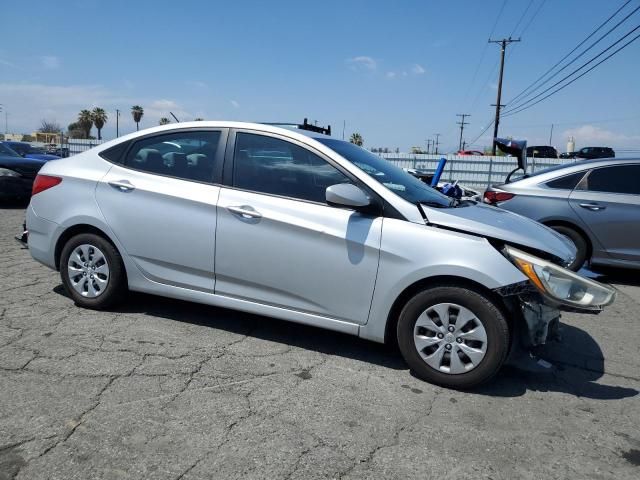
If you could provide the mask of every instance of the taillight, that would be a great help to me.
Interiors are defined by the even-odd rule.
[[[516,195],[508,192],[497,191],[493,191],[489,190],[484,192],[484,199],[485,203],[494,204],[500,202],[506,201],[511,199]]]
[[[54,176],[44,175],[38,174],[35,179],[33,184],[32,191],[32,196],[33,196],[39,193],[57,185],[62,182],[62,178]]]

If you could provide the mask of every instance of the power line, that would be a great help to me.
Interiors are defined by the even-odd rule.
[[[481,65],[485,57],[486,52],[488,48],[488,43],[486,43],[483,49],[479,60],[477,64],[466,92],[463,98],[464,98],[463,104],[465,104],[478,73]],[[491,38],[500,19],[506,4],[508,0],[503,0],[502,4],[499,11],[492,28],[488,37]]]
[[[546,0],[542,0],[542,1],[538,7],[538,8],[534,13],[527,24],[520,33],[519,36],[522,37],[524,33],[532,23],[533,21],[537,16],[546,2]]]
[[[620,47],[603,59],[581,74],[544,97],[533,103],[522,107],[514,111],[513,110],[505,112],[505,116],[511,116],[530,108],[546,99],[570,85],[594,69],[625,48],[639,38],[640,38],[640,34],[638,34],[629,41]],[[567,76],[566,78],[572,75],[598,57],[632,33],[640,28],[640,25],[639,25],[604,51],[599,54],[587,63]]]
[[[558,84],[559,82],[553,85],[535,97],[527,99],[526,97],[530,96],[549,82],[567,68],[574,63],[598,43],[608,35],[637,11],[640,10],[640,6],[639,6],[606,33],[593,43],[586,49],[541,84],[519,100],[514,106],[510,107],[512,110],[517,108],[538,97]],[[610,48],[618,43],[633,31],[620,39],[609,47]],[[580,69],[573,71],[569,76],[570,76]],[[608,48],[599,54],[600,55],[608,50]],[[590,60],[593,61],[597,56]],[[566,76],[560,82],[567,78]],[[510,104],[515,103],[512,100]],[[591,62],[587,62],[586,66]]]
[[[466,114],[462,113],[464,114],[457,114],[455,115],[461,117],[461,121],[456,123],[460,125],[460,135],[459,146],[459,150],[462,150],[463,136],[464,126],[469,124],[469,122],[465,122],[465,118],[471,116],[470,114]]]
[[[511,104],[520,98],[543,79],[559,65],[583,45],[619,13],[623,9],[633,0],[628,0],[620,7],[602,23],[590,34],[568,53],[557,62],[537,79],[507,103]]]
[[[510,37],[514,35],[517,29],[529,10],[534,0],[530,0],[529,3],[518,21],[510,34]]]

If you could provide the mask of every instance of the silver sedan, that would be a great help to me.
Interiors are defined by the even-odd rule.
[[[339,331],[376,341],[396,341],[409,366],[422,378],[446,386],[466,389],[492,377],[508,357],[553,338],[561,308],[596,310],[614,301],[614,290],[563,268],[576,252],[559,234],[529,219],[471,201],[460,202],[450,199],[383,159],[355,145],[327,136],[257,124],[226,122],[192,122],[141,131],[107,143],[76,156],[46,164],[36,178],[27,217],[29,251],[35,259],[58,271],[69,296],[82,308],[108,309],[132,290],[235,309]]]
[[[510,183],[496,186],[487,190],[484,195],[484,201],[543,223],[570,239],[577,249],[577,256],[569,267],[577,271],[586,261],[594,265],[634,268],[640,268],[640,159],[600,159],[579,162],[543,170],[535,174]]]

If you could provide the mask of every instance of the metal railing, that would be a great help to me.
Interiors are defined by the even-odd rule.
[[[488,156],[429,155],[423,154],[399,154],[391,153],[382,155],[385,159],[402,168],[410,168],[423,169],[434,172],[438,163],[442,157],[448,159],[440,181],[451,182],[457,180],[462,184],[470,187],[485,188],[493,184],[503,183],[509,173],[516,168],[517,160],[513,157]],[[533,173],[542,169],[575,161],[570,159],[546,158],[529,158],[527,173]]]

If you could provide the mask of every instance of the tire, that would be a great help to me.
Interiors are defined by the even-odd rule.
[[[572,263],[567,268],[574,271],[578,271],[584,264],[587,259],[589,250],[587,241],[584,236],[572,228],[560,225],[550,225],[550,228],[569,239],[573,243],[577,250],[576,257]]]
[[[441,386],[457,389],[469,389],[489,380],[498,372],[506,358],[510,343],[510,331],[505,317],[501,309],[485,294],[470,288],[454,285],[444,285],[423,290],[410,299],[401,311],[397,326],[398,346],[405,360],[411,369],[419,378]],[[454,328],[454,333],[448,330],[449,325]]]
[[[108,241],[102,237],[91,233],[77,235],[69,239],[62,250],[60,261],[60,271],[62,282],[68,294],[74,301],[76,305],[90,309],[100,310],[108,308],[122,301],[127,293],[127,283],[125,269],[121,256],[115,247]]]

